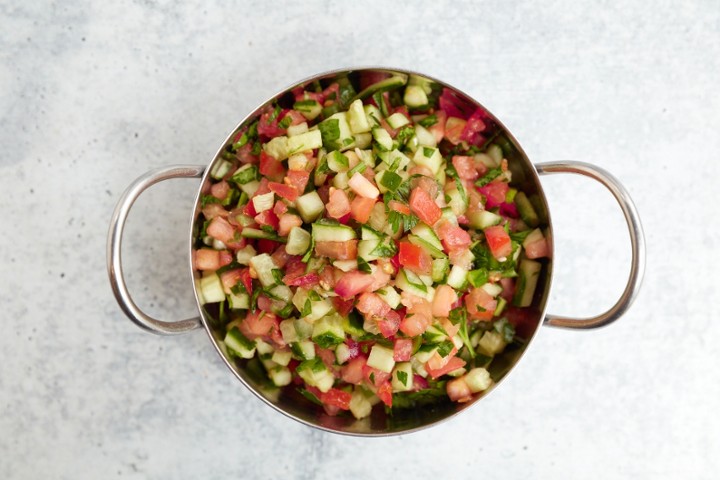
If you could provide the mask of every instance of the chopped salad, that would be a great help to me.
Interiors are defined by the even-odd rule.
[[[293,99],[282,97],[241,128],[212,166],[210,183],[202,195],[193,256],[199,299],[224,326],[224,343],[228,356],[259,361],[268,380],[278,387],[295,388],[331,415],[350,414],[359,419],[369,415],[376,404],[390,411],[441,401],[465,402],[494,384],[489,369],[494,357],[515,342],[520,342],[524,309],[530,306],[548,247],[541,210],[532,197],[512,186],[512,174],[502,148],[494,140],[500,129],[484,111],[428,79],[400,74],[361,73],[360,79],[341,76],[326,86],[317,82],[292,90]]]

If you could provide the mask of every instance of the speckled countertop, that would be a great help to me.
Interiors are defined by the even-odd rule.
[[[4,228],[0,233],[0,301],[3,330],[0,340],[0,479],[70,478],[373,478],[385,475],[401,478],[716,478],[720,455],[719,289],[714,268],[720,262],[717,199],[720,164],[720,10],[714,1],[602,2],[414,2],[405,6],[389,2],[180,2],[150,1],[5,2],[0,4],[0,200]],[[377,64],[415,69],[440,77],[474,95],[505,122],[534,160],[579,159],[604,167],[621,179],[636,200],[647,234],[648,264],[644,290],[624,319],[601,331],[577,332],[543,329],[521,364],[495,393],[458,418],[427,431],[401,437],[367,440],[322,433],[288,420],[252,397],[225,368],[203,332],[165,339],[142,332],[123,316],[111,294],[105,268],[105,240],[115,200],[132,180],[149,169],[171,163],[206,164],[227,133],[254,106],[292,81],[334,67]],[[556,275],[550,303],[551,312],[585,315],[607,308],[621,292],[630,256],[624,223],[608,192],[586,179],[555,175],[543,180],[555,220]],[[185,250],[196,180],[178,180],[156,186],[139,200],[129,220],[124,253],[130,287],[139,305],[155,316],[173,320],[195,312]]]

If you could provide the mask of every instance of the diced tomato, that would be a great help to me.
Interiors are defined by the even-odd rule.
[[[336,359],[334,351],[329,349],[323,348],[316,344],[314,344],[316,356],[320,358],[330,371],[333,371],[335,368],[335,361]]]
[[[411,315],[406,315],[401,322],[399,329],[406,335],[412,337],[418,336],[425,332],[432,322],[432,319],[421,315],[413,314]]]
[[[465,361],[458,357],[455,356],[451,358],[443,365],[436,369],[429,366],[431,362],[429,361],[426,363],[425,368],[428,374],[434,379],[438,378],[445,374],[463,367],[466,363]]]
[[[393,357],[396,362],[400,362],[409,361],[411,357],[413,348],[413,340],[408,338],[398,338],[394,340]]]
[[[306,118],[298,111],[290,109],[291,110],[286,110],[279,116],[279,120],[282,121],[290,117],[290,125],[298,125],[307,122]]]
[[[328,216],[338,219],[346,215],[351,212],[350,203],[347,195],[343,189],[330,189],[329,202],[325,205]]]
[[[288,236],[293,227],[301,227],[303,222],[301,218],[297,215],[286,213],[279,218],[279,222],[278,233],[281,236]]]
[[[276,250],[280,244],[275,241],[267,239],[258,239],[256,242],[256,250],[260,253],[266,253],[270,254]]]
[[[459,144],[461,140],[461,137],[466,125],[466,121],[460,118],[451,116],[446,120],[445,131],[445,138],[451,143],[455,145]]]
[[[432,258],[423,248],[406,241],[401,241],[399,244],[399,260],[401,265],[420,275],[426,275],[430,273],[432,268]]]
[[[283,135],[286,133],[286,129],[280,128],[278,124],[284,112],[276,112],[272,106],[267,106],[258,123],[258,131],[259,135],[271,138]]]
[[[393,200],[388,203],[388,205],[389,209],[405,215],[409,215],[411,213],[410,208],[409,206],[403,203]]]
[[[392,387],[390,381],[386,381],[377,388],[376,394],[385,405],[392,408]]]
[[[282,270],[290,260],[294,258],[299,258],[287,253],[284,244],[274,251],[271,257],[276,267]]]
[[[228,270],[224,272],[220,275],[220,279],[223,286],[223,289],[226,294],[230,294],[232,289],[237,283],[241,281],[242,273],[242,269],[234,269]]]
[[[508,278],[504,277],[500,279],[500,283],[503,289],[500,295],[503,298],[508,302],[511,302],[514,295],[515,287],[515,280],[512,278]]]
[[[348,349],[348,360],[354,359],[360,355],[360,348],[359,343],[351,338],[347,338],[344,342]]]
[[[309,179],[310,173],[304,170],[289,170],[285,177],[284,182],[289,185],[295,187],[295,188],[299,194],[303,193],[305,189]]]
[[[347,364],[342,367],[340,373],[342,380],[348,383],[357,385],[361,383],[365,377],[364,376],[364,370],[367,363],[367,359],[361,355],[348,361]]]
[[[445,250],[449,252],[460,250],[466,250],[472,244],[470,235],[462,227],[454,225],[448,221],[440,221],[436,227],[436,231],[443,244]]]
[[[321,269],[319,273],[320,277],[320,281],[324,288],[334,289],[336,284],[336,277],[335,273],[337,269],[329,265],[327,265]]]
[[[401,319],[397,312],[390,310],[381,318],[376,319],[378,327],[381,333],[385,338],[389,338],[396,334],[401,323]]]
[[[220,268],[220,251],[208,248],[202,248],[195,251],[193,256],[194,260],[194,268],[198,270],[207,271],[213,271]]]
[[[215,203],[210,203],[203,207],[202,212],[204,216],[207,220],[211,220],[217,216],[228,217],[229,215],[227,210],[221,204]]]
[[[259,214],[254,217],[255,222],[262,226],[267,226],[271,227],[275,231],[277,231],[279,227],[279,219],[272,210],[265,210]]]
[[[497,225],[486,228],[484,232],[487,242],[493,256],[499,260],[508,257],[512,252],[512,248],[511,239],[509,235],[502,226]]]
[[[433,134],[435,139],[436,143],[440,143],[445,135],[445,127],[447,119],[447,115],[444,110],[439,110],[434,113],[436,117],[436,123],[427,129]]]
[[[543,257],[547,257],[549,253],[549,249],[548,244],[546,238],[543,238],[524,246],[526,256],[530,259],[534,259]]]
[[[365,365],[363,368],[363,376],[366,382],[371,385],[378,387],[390,379],[391,374],[382,371],[372,367]]]
[[[460,377],[451,380],[446,383],[446,389],[449,399],[456,402],[463,403],[472,400],[472,392],[470,388],[466,382],[464,377]]]
[[[282,163],[262,150],[260,157],[260,161],[259,172],[265,177],[271,180],[278,182],[282,179],[285,174],[285,169]]]
[[[222,250],[219,254],[219,261],[220,267],[222,267],[228,265],[232,263],[233,257],[233,256],[230,252],[226,250]]]
[[[427,380],[423,377],[417,374],[413,374],[413,391],[419,391],[425,389],[429,387],[429,384]]]
[[[380,269],[376,269],[372,272],[373,280],[373,284],[369,287],[368,291],[375,291],[380,289],[386,286],[391,280],[391,276]]]
[[[307,287],[319,284],[320,276],[316,272],[312,272],[305,275],[298,276],[289,278],[286,276],[283,278],[283,282],[288,286],[298,286]]]
[[[263,177],[260,181],[259,184],[258,188],[256,191],[253,196],[262,195],[270,192],[269,185],[268,187],[269,182],[268,179]]]
[[[364,314],[382,316],[390,311],[390,307],[378,294],[366,292],[361,295],[356,305],[357,310]],[[371,276],[367,274],[361,274],[369,277]]]
[[[336,388],[331,388],[328,392],[322,393],[320,399],[323,404],[325,404],[337,407],[343,410],[348,410],[352,394]]]
[[[454,116],[463,119],[469,118],[476,108],[470,101],[450,89],[445,87],[439,98],[439,105],[441,110],[445,112],[450,116]]]
[[[468,119],[464,129],[460,137],[460,140],[466,142],[471,145],[481,145],[485,138],[479,133],[486,130],[487,125],[486,125],[485,120],[487,117],[482,109],[478,108]]]
[[[352,271],[345,273],[335,285],[335,292],[342,298],[346,300],[350,299],[365,291],[372,285],[373,281],[372,275],[358,271]]]
[[[243,210],[243,214],[252,217],[256,217],[257,213],[254,206],[254,202],[250,201],[244,206]]]
[[[252,278],[250,275],[249,268],[244,268],[241,270],[240,279],[248,294],[251,295],[253,294]]]
[[[315,242],[315,251],[318,256],[323,256],[338,260],[348,260],[357,258],[357,248],[358,240],[349,240],[340,242],[330,241]]]
[[[230,191],[230,184],[224,180],[219,182],[212,185],[210,191],[212,196],[220,200],[226,200],[227,196]]]
[[[420,218],[418,219],[431,226],[435,224],[440,218],[442,214],[440,207],[435,202],[426,191],[421,188],[414,188],[411,193],[409,202],[411,210]]]
[[[478,320],[491,320],[498,302],[483,289],[479,287],[473,288],[465,298],[465,303],[468,314],[470,318]]]
[[[540,322],[540,314],[537,310],[530,308],[520,308],[511,306],[506,310],[504,314],[510,323],[515,327],[516,333],[519,337],[528,338],[532,335]]]
[[[510,186],[505,182],[495,181],[477,189],[486,197],[486,208],[494,208],[504,203]]]
[[[461,179],[469,180],[473,180],[477,179],[479,175],[477,170],[475,167],[475,161],[473,157],[469,156],[462,156],[456,155],[452,157],[452,163]]]
[[[317,193],[320,197],[323,203],[323,204],[327,204],[329,200],[329,190],[330,186],[328,184],[324,184],[316,190]]]
[[[273,208],[273,212],[279,217],[280,217],[288,211],[288,207],[287,206],[283,201],[279,200],[277,200]]]
[[[299,195],[297,189],[293,186],[287,185],[282,183],[274,182],[269,182],[268,186],[271,191],[281,197],[286,199],[291,202],[295,201]]]
[[[233,226],[223,217],[217,216],[211,220],[206,230],[208,235],[224,243],[226,243],[234,240],[237,232]]]
[[[271,299],[265,295],[262,294],[257,297],[257,308],[264,312],[271,313],[273,304]]]
[[[258,156],[252,154],[253,147],[252,142],[248,142],[248,143],[238,149],[235,155],[242,164],[256,164],[259,160]]]
[[[261,337],[269,337],[274,327],[276,318],[274,314],[258,310],[255,312],[249,312],[239,325],[240,331],[248,338],[252,340]],[[260,296],[258,298],[259,301]]]
[[[432,314],[436,317],[448,317],[453,305],[458,300],[458,296],[454,289],[451,286],[443,284],[436,288],[432,304]]]
[[[352,311],[354,302],[353,297],[346,300],[339,297],[332,297],[332,302],[335,309],[340,315],[344,316],[348,316],[351,311]]]
[[[374,206],[376,203],[376,199],[357,196],[351,201],[351,207],[350,205],[352,218],[359,223],[363,224],[368,222]]]

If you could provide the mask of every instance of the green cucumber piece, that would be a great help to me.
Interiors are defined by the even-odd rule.
[[[518,270],[518,277],[516,290],[513,299],[513,305],[520,307],[526,307],[531,305],[534,294],[542,267],[542,263],[524,258],[520,263]]]
[[[515,197],[515,203],[521,218],[528,225],[533,228],[539,226],[539,217],[532,204],[524,192],[518,192]]]
[[[351,227],[335,222],[323,219],[312,224],[312,235],[316,242],[332,241],[337,242],[342,242],[358,238],[355,232]]]
[[[363,100],[377,93],[380,93],[398,88],[404,86],[408,81],[407,75],[401,74],[396,74],[391,77],[378,82],[367,87],[356,95],[352,102],[358,99]]]

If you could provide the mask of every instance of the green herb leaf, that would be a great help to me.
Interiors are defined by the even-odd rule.
[[[339,119],[329,119],[325,120],[318,124],[318,129],[320,130],[322,139],[323,146],[329,149],[333,149],[336,145],[340,137]]]
[[[358,257],[357,259],[358,265],[358,270],[365,273],[370,273],[373,271],[372,270],[368,262],[363,259],[362,257]]]
[[[503,173],[501,168],[497,167],[490,170],[482,177],[475,182],[475,185],[481,187],[486,185],[491,182],[498,177]]]
[[[428,128],[434,125],[438,122],[436,114],[432,114],[419,121],[418,124],[426,128]]]
[[[312,307],[310,299],[306,299],[302,310],[299,317],[303,318],[307,316],[311,313],[312,309]]]
[[[406,372],[401,370],[396,371],[396,375],[398,379],[402,384],[407,386],[408,385],[407,380],[408,380],[408,376]]]

